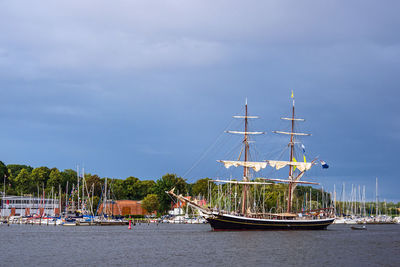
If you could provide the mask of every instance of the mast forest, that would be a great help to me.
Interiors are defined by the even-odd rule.
[[[65,194],[68,185],[69,191],[73,187],[78,186],[78,172],[81,180],[84,175],[85,182],[88,188],[93,188],[93,193],[92,197],[94,203],[99,202],[106,179],[105,177],[101,178],[96,174],[87,173],[70,169],[66,169],[62,171],[56,168],[49,168],[44,166],[35,168],[28,165],[12,164],[7,165],[0,161],[0,177],[3,177],[0,182],[0,191],[8,195],[24,195],[41,196],[43,193],[47,195],[53,191],[58,193],[61,188],[61,200],[65,200]],[[219,195],[217,194],[208,194],[209,189],[216,192],[219,190],[224,190],[229,185],[224,185],[220,188],[208,178],[200,179],[193,183],[188,183],[186,179],[179,177],[175,174],[171,174],[167,173],[160,178],[152,180],[144,180],[131,176],[124,179],[116,178],[107,178],[107,187],[111,188],[112,196],[114,200],[120,200],[124,199],[135,200],[142,200],[150,194],[155,194],[158,198],[159,204],[158,214],[166,214],[171,207],[172,200],[165,192],[173,187],[181,194],[190,196],[200,199],[204,199],[209,203],[216,203],[216,199],[207,199],[211,195]],[[310,186],[304,186],[298,185],[295,190],[293,197],[293,210],[297,210],[322,207],[333,200],[332,194],[325,192],[321,189],[317,189]],[[287,197],[283,192],[287,191],[287,184],[275,184],[273,185],[266,185],[262,194],[265,194],[264,203],[266,209],[281,209],[285,210],[287,207]],[[385,210],[388,215],[397,215],[400,208],[400,202],[396,204],[391,202],[389,203],[381,203],[380,210]],[[363,204],[370,209],[371,214],[375,212],[375,202],[367,202]],[[337,201],[336,204],[339,208],[344,204],[340,201]]]

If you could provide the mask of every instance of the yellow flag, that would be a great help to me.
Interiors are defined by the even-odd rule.
[[[304,154],[303,156],[305,164],[306,162],[306,158]]]
[[[293,156],[293,162],[297,162],[297,161]],[[295,171],[296,167],[297,166],[293,166],[293,171]]]
[[[294,98],[294,94],[292,89],[291,96],[291,98]]]

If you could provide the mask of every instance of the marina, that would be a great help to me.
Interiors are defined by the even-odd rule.
[[[244,121],[243,131],[229,130],[225,133],[243,135],[241,150],[236,160],[216,160],[227,169],[234,167],[243,167],[243,175],[241,179],[222,180],[217,178],[205,180],[207,184],[206,196],[185,196],[175,193],[175,188],[165,187],[166,191],[159,190],[159,195],[149,194],[157,206],[142,208],[142,201],[126,200],[115,200],[115,180],[106,178],[97,185],[102,190],[95,195],[95,183],[88,184],[84,169],[69,173],[75,176],[70,186],[68,180],[65,186],[58,185],[58,192],[54,192],[54,186],[45,188],[43,183],[41,190],[37,183],[37,194],[22,194],[18,196],[6,196],[6,175],[4,175],[3,189],[0,207],[1,211],[0,224],[20,224],[66,226],[111,226],[130,225],[138,223],[203,224],[208,223],[213,231],[258,230],[323,230],[332,224],[399,224],[399,208],[391,209],[391,214],[387,215],[388,210],[386,202],[379,202],[378,193],[378,177],[376,181],[376,203],[366,202],[366,188],[352,185],[350,196],[346,196],[344,182],[339,200],[337,198],[336,185],[333,192],[325,192],[324,188],[316,189],[311,187],[305,188],[304,185],[318,186],[320,183],[300,180],[314,165],[321,165],[323,169],[328,169],[330,165],[317,157],[307,162],[304,143],[300,138],[312,134],[295,131],[295,123],[306,121],[295,116],[295,103],[293,90],[291,96],[292,107],[290,117],[281,117],[281,120],[289,121],[291,126],[289,131],[272,131],[275,133],[289,136],[287,147],[281,152],[279,160],[262,159],[258,160],[251,159],[252,155],[250,148],[254,149],[254,142],[252,136],[266,134],[260,131],[249,131],[249,121],[259,117],[248,114],[247,98],[245,105],[245,114],[232,117]],[[288,178],[267,178],[257,173],[269,167],[276,171],[288,167]],[[167,195],[171,198],[165,201],[171,205],[168,215],[158,210],[159,200]],[[283,191],[283,198],[276,198],[276,206],[266,202],[276,187]],[[287,151],[290,160],[286,161],[281,159]],[[14,165],[14,168],[28,167],[24,165]],[[22,168],[19,175],[28,171]]]

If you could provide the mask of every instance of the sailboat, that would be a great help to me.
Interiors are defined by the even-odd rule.
[[[174,193],[174,188],[165,192],[170,195],[198,210],[200,215],[204,217],[211,226],[214,231],[229,230],[320,230],[325,229],[334,222],[335,218],[334,207],[329,207],[316,210],[309,209],[300,213],[293,211],[292,204],[294,190],[298,184],[319,184],[313,182],[299,181],[302,177],[311,167],[317,163],[317,159],[310,162],[299,162],[295,160],[295,139],[299,136],[306,136],[311,134],[295,132],[295,123],[305,119],[295,118],[295,104],[292,91],[293,106],[292,104],[292,116],[288,118],[280,118],[291,122],[291,132],[277,131],[273,132],[290,136],[290,141],[288,145],[290,149],[290,156],[289,161],[268,160],[258,161],[249,161],[250,153],[249,136],[263,134],[263,132],[252,132],[248,130],[248,120],[259,118],[256,116],[249,116],[248,111],[247,98],[245,105],[245,114],[233,118],[244,119],[244,131],[227,131],[228,133],[244,135],[242,141],[244,148],[240,153],[239,160],[217,160],[227,168],[234,167],[243,167],[243,176],[240,181],[215,179],[210,182],[234,185],[235,189],[241,190],[239,205],[233,209],[225,209],[220,207],[200,206],[196,202],[185,197]],[[256,192],[255,187],[274,184],[283,183],[287,184],[287,199],[286,211],[276,212],[277,213],[268,212],[252,204],[249,196],[253,194],[250,189],[254,186],[253,192]],[[289,176],[285,179],[281,179],[259,178],[251,180],[251,176],[250,171],[257,172],[267,167],[269,166],[278,170],[285,167],[289,167]],[[321,162],[324,168],[325,162]],[[253,201],[255,204],[255,197]]]

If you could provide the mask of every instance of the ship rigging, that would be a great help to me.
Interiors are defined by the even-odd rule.
[[[242,143],[243,147],[239,154],[238,160],[216,160],[224,165],[227,169],[231,167],[243,167],[243,176],[240,181],[232,180],[213,179],[208,182],[215,183],[222,183],[230,185],[224,188],[229,192],[225,197],[225,202],[229,202],[234,194],[235,200],[239,190],[241,190],[239,203],[233,205],[229,205],[229,209],[223,208],[219,205],[213,208],[212,203],[205,207],[199,205],[195,202],[186,198],[181,195],[176,195],[173,189],[166,192],[196,209],[210,224],[213,230],[271,230],[275,229],[296,230],[300,229],[302,230],[325,229],[335,220],[333,207],[328,207],[311,211],[311,207],[307,213],[295,213],[292,206],[294,191],[298,184],[302,184],[319,185],[314,182],[300,181],[304,174],[309,170],[317,163],[317,158],[307,163],[304,156],[304,162],[297,161],[295,157],[295,149],[296,137],[301,136],[311,136],[307,133],[295,132],[295,122],[301,122],[305,119],[295,118],[295,103],[292,92],[292,105],[290,117],[282,117],[281,120],[290,121],[291,125],[290,131],[272,131],[277,134],[289,135],[290,137],[288,145],[289,149],[289,161],[275,160],[271,160],[251,161],[249,157],[250,143],[249,137],[255,135],[261,135],[265,132],[257,131],[249,131],[248,123],[249,119],[257,119],[259,116],[250,116],[248,112],[247,98],[245,105],[245,114],[232,117],[244,120],[244,131],[232,130],[226,133],[243,135]],[[259,192],[260,194],[265,191],[265,185],[273,186],[282,183],[287,184],[286,211],[266,212],[264,206],[261,208],[256,206],[256,186],[262,186],[264,190]],[[289,169],[288,177],[283,179],[277,179],[261,177],[251,180],[250,171],[258,172],[268,166],[276,170],[288,167]],[[250,205],[251,186],[254,186],[253,193],[254,194],[253,201],[254,205]],[[209,185],[209,201],[211,201],[212,188]],[[235,192],[233,194],[231,185],[234,185]],[[220,192],[218,188],[218,199],[221,199]]]

